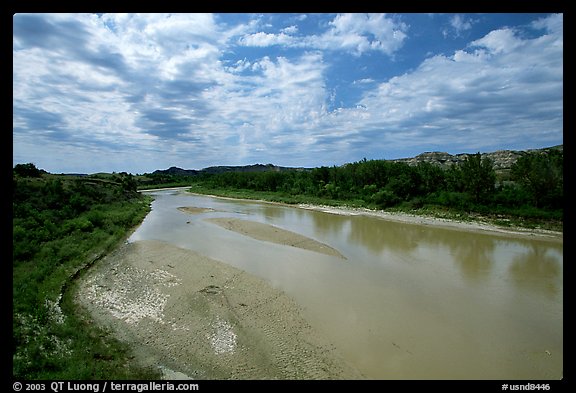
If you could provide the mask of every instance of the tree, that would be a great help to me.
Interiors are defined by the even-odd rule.
[[[123,172],[121,173],[122,177],[120,182],[124,191],[129,193],[133,193],[137,191],[137,185],[138,185],[133,175]]]
[[[461,171],[464,190],[466,192],[470,195],[475,203],[485,202],[488,197],[494,192],[496,176],[493,167],[493,162],[491,159],[487,158],[482,159],[480,152],[467,156],[461,167]]]
[[[419,194],[424,195],[430,194],[437,191],[446,189],[446,174],[444,170],[440,167],[432,164],[428,162],[419,162],[416,167],[416,169],[419,174],[421,181],[419,185]]]
[[[42,171],[37,168],[33,163],[28,163],[24,164],[16,164],[13,170],[14,174],[15,174],[22,177],[39,177],[42,175]]]
[[[520,183],[531,195],[533,202],[536,207],[542,207],[546,206],[555,207],[562,207],[563,191],[563,152],[557,151],[550,151],[546,153],[528,153],[518,159],[511,169],[511,173],[512,179]]]
[[[422,182],[421,176],[417,169],[405,163],[397,162],[399,163],[391,163],[389,178],[385,188],[390,190],[401,199],[406,200],[418,195],[420,186]]]

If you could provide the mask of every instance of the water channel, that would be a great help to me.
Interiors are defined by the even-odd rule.
[[[343,215],[259,202],[239,201],[188,194],[179,189],[148,192],[155,197],[150,213],[129,240],[159,240],[206,255],[258,276],[295,299],[302,308],[305,318],[335,346],[345,359],[369,379],[561,379],[563,374],[563,241],[537,237],[516,237],[482,231],[473,232],[447,228],[395,222],[365,215]],[[268,224],[307,236],[332,247],[344,255],[345,259],[292,247],[261,241],[228,230],[205,220],[220,217],[238,218]],[[183,212],[178,207],[211,208],[197,215]]]

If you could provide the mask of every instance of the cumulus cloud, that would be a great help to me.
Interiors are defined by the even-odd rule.
[[[539,139],[545,144],[547,136],[542,131],[551,128],[562,129],[563,87],[563,70],[562,49],[556,45],[563,37],[556,33],[533,39],[518,38],[509,28],[490,32],[482,38],[471,43],[472,51],[457,51],[451,56],[436,55],[426,60],[414,72],[393,78],[365,95],[361,102],[370,114],[369,119],[364,125],[375,130],[380,129],[384,139],[389,138],[405,137],[407,130],[417,137],[409,142],[425,145],[441,145],[449,143],[461,149],[486,149],[494,147],[496,143],[513,143],[527,137]]]
[[[523,44],[523,41],[515,35],[511,29],[502,29],[498,30],[494,30],[482,38],[471,43],[470,46],[474,47],[474,46],[486,48],[490,52],[496,54],[514,51],[519,46]]]
[[[554,15],[534,21],[530,39],[513,28],[496,29],[447,54],[432,54],[414,68],[383,80],[363,70],[350,77],[349,86],[358,95],[349,105],[334,108],[335,87],[329,86],[328,74],[344,56],[358,61],[364,57],[389,60],[404,47],[409,27],[400,18],[381,14],[343,14],[324,19],[316,30],[305,29],[299,23],[311,23],[312,17],[292,17],[266,29],[260,17],[247,16],[224,24],[222,17],[204,14],[15,14],[13,27],[13,135],[14,135],[14,160],[31,161],[28,157],[38,155],[54,165],[71,171],[105,170],[105,164],[118,165],[116,169],[142,172],[175,165],[198,168],[218,164],[274,162],[282,165],[320,165],[342,163],[365,157],[383,158],[412,147],[421,151],[448,144],[460,150],[489,148],[498,143],[517,143],[518,139],[545,142],[554,140],[562,128],[563,46],[563,15]],[[466,19],[451,21],[464,32],[467,28]]]

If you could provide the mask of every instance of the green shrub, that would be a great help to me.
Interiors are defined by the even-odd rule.
[[[372,195],[371,200],[377,207],[382,208],[390,207],[396,205],[402,200],[391,191],[386,189],[383,189]]]
[[[436,193],[432,194],[427,198],[427,202],[461,210],[469,210],[471,205],[471,201],[470,197],[467,193],[461,192],[441,191]]]
[[[13,343],[12,347],[13,377],[21,379],[127,379],[140,378],[157,379],[157,373],[137,368],[130,364],[126,347],[106,335],[96,327],[86,324],[71,302],[61,308],[65,315],[64,321],[54,320],[54,306],[62,294],[66,298],[69,294],[61,292],[70,282],[72,274],[88,263],[88,257],[104,252],[121,240],[133,226],[143,219],[149,208],[150,198],[129,194],[123,185],[106,182],[89,184],[78,178],[62,180],[46,174],[42,179],[14,178],[13,211],[13,304]],[[104,204],[99,204],[98,200],[109,200]]]

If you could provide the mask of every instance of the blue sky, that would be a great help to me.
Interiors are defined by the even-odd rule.
[[[537,148],[563,144],[563,14],[195,14],[16,14],[13,18],[13,164],[31,162],[50,172],[120,172],[143,173],[175,166],[193,170],[215,165],[245,165],[257,163],[307,167],[339,165],[363,159],[390,159],[414,156],[425,151],[445,151],[453,154]]]

